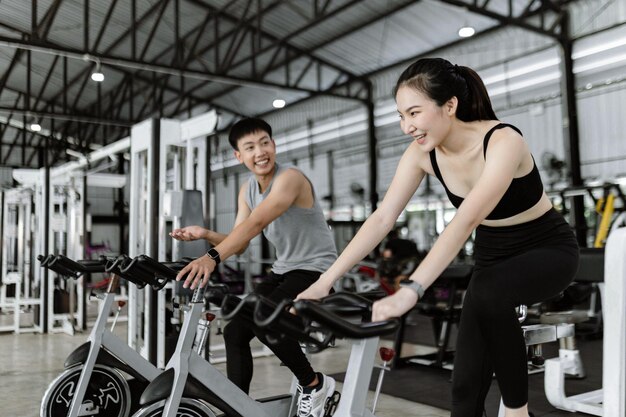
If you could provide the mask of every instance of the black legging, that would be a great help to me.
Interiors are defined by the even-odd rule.
[[[574,235],[561,215],[552,210],[535,220],[521,225],[499,228],[478,226],[475,242],[475,269],[464,299],[457,341],[453,375],[453,400],[451,417],[482,417],[485,398],[488,392],[494,371],[502,394],[503,402],[508,408],[520,408],[528,402],[527,354],[522,331],[514,308],[521,304],[530,305],[557,295],[567,287],[578,268],[578,248]]]
[[[253,360],[250,346],[250,342],[255,336],[268,347],[294,374],[302,386],[307,386],[313,382],[316,375],[298,342],[288,338],[282,340],[276,344],[268,343],[265,337],[265,332],[242,318],[235,318],[225,326],[224,331],[227,364],[227,375],[229,379],[248,394],[253,373]],[[321,273],[303,270],[294,270],[281,275],[272,273],[268,279],[257,286],[254,293],[264,296],[277,303],[285,299],[293,300],[298,294],[306,289],[318,279]]]

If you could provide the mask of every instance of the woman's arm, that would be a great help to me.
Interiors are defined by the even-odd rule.
[[[493,136],[489,146],[484,169],[479,179],[459,208],[455,216],[439,237],[425,258],[411,276],[410,279],[418,283],[425,289],[433,283],[453,260],[466,242],[472,232],[496,206],[510,185],[524,157],[529,151],[521,136],[509,129],[496,132]],[[373,319],[377,321],[402,315],[416,303],[417,297],[415,291],[408,289],[402,289],[392,296],[376,302]]]
[[[419,160],[424,155],[414,141],[402,156],[391,184],[384,198],[379,207],[365,222],[336,261],[320,278],[316,284],[318,289],[322,289],[328,292],[335,281],[366,256],[377,246],[393,227],[397,219],[418,187],[425,175],[425,171],[420,167]],[[308,298],[304,292],[300,298]],[[311,294],[313,299],[316,294]]]

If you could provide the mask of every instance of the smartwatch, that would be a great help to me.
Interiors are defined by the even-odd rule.
[[[219,252],[216,249],[212,248],[207,251],[206,255],[215,261],[217,265],[221,263],[221,260]]]
[[[402,284],[403,289],[404,287],[409,288],[416,292],[418,296],[418,299],[422,299],[422,298],[424,294],[425,290],[421,284],[415,281],[411,281],[410,283],[406,284]]]

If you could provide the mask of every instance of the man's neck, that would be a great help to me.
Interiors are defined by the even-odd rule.
[[[277,168],[275,164],[274,167],[268,174],[264,175],[255,175],[255,176],[260,188],[261,194],[265,192],[271,183],[274,176]]]

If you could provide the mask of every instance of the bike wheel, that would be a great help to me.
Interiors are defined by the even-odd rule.
[[[187,398],[182,398],[181,402],[176,414],[176,417],[216,417],[209,407],[203,401]],[[146,406],[137,411],[132,417],[162,417],[166,401],[167,400],[162,400]]]
[[[81,416],[97,415],[99,417],[129,417],[131,403],[129,385],[120,372],[115,369],[100,365],[95,365],[86,392],[81,405]],[[68,368],[64,371],[50,384],[43,397],[40,409],[40,417],[67,417],[80,376],[83,367],[82,364]]]

